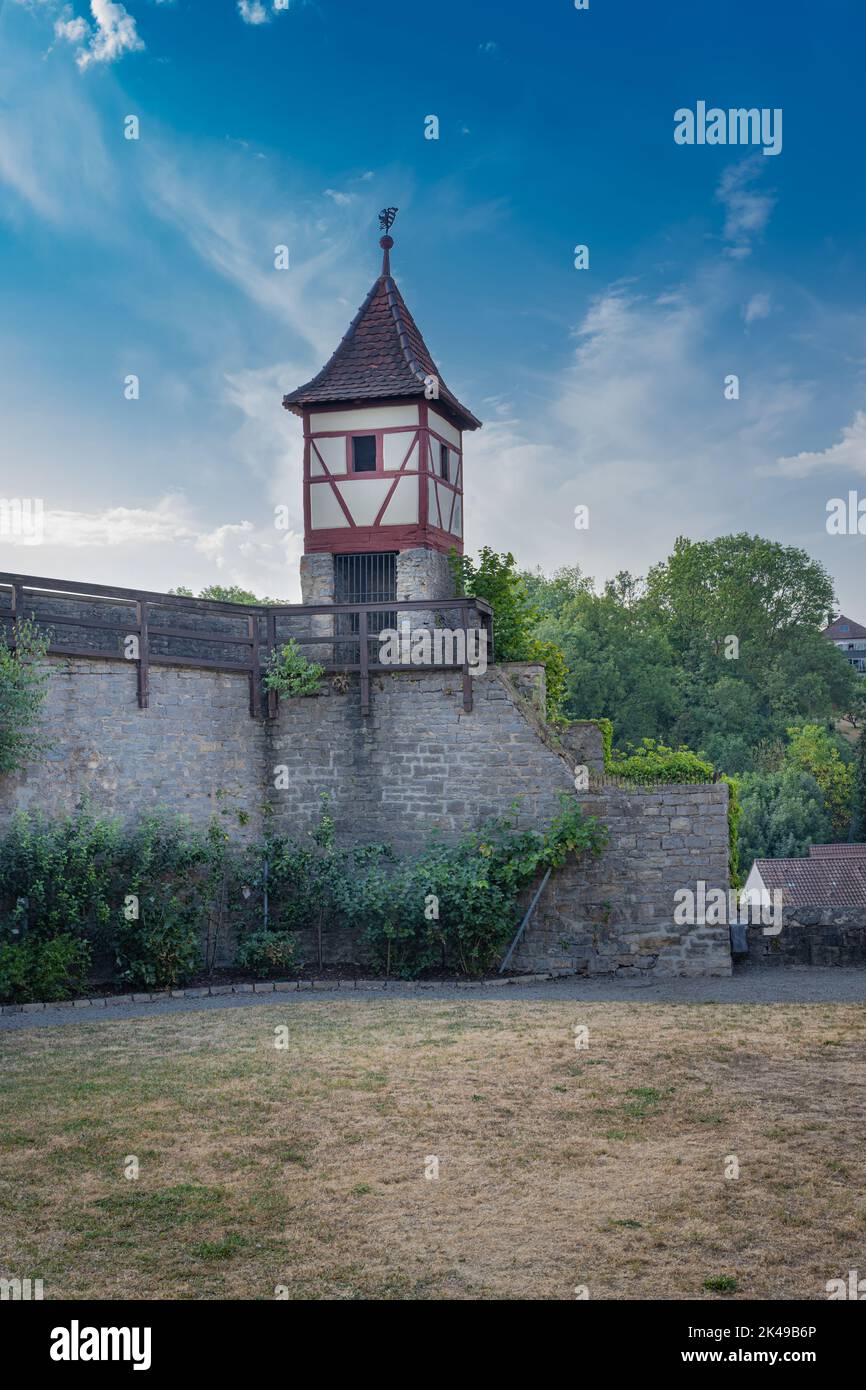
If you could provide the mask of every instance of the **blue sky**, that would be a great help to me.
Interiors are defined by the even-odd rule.
[[[280,408],[281,394],[311,375],[331,352],[379,269],[377,210],[397,204],[393,269],[447,381],[486,425],[467,445],[467,544],[511,548],[525,565],[577,564],[600,580],[625,567],[642,574],[683,533],[699,539],[742,528],[806,547],[831,569],[842,608],[864,621],[864,536],[828,536],[827,500],[866,488],[866,208],[862,147],[863,0],[707,6],[688,0],[593,0],[584,12],[572,3],[400,6],[372,0],[293,0],[287,10],[233,0],[4,0],[0,15],[0,496],[44,498],[46,531],[39,547],[0,537],[0,569],[151,588],[233,581],[295,599],[302,538],[299,423]],[[674,112],[702,100],[710,106],[783,109],[783,148],[775,157],[752,147],[675,144]],[[274,530],[274,505],[291,507],[294,531]],[[291,270],[273,270],[274,245],[290,246]],[[590,269],[573,268],[577,243],[590,246]],[[140,377],[140,400],[124,400],[123,379]],[[589,530],[574,530],[576,505],[590,506]],[[740,399],[724,399],[724,378],[740,377]],[[439,140],[424,139],[425,116],[439,117]],[[124,140],[124,119],[139,118],[140,139]]]

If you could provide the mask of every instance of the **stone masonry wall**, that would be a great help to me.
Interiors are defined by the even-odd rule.
[[[85,797],[94,811],[132,823],[141,812],[159,807],[185,814],[196,824],[206,825],[212,815],[224,809],[233,834],[260,834],[265,791],[262,724],[249,716],[249,682],[244,674],[159,666],[151,666],[149,708],[138,708],[136,665],[92,659],[50,658],[44,724],[47,751],[24,773],[0,777],[0,829],[17,809],[40,809],[48,816],[70,814]],[[249,818],[245,832],[240,813]]]
[[[813,907],[784,908],[782,916],[782,931],[776,935],[766,935],[760,925],[748,925],[748,955],[735,958],[753,967],[764,968],[780,966],[866,966],[866,908],[830,908],[817,906]]]
[[[559,970],[587,974],[638,975],[642,973],[729,975],[731,970],[728,928],[703,925],[682,926],[674,923],[675,891],[695,887],[700,879],[710,888],[729,889],[727,812],[728,790],[726,783],[637,788],[603,784],[579,795],[583,809],[608,825],[610,840],[599,861],[568,866],[551,877],[514,962],[522,970]]]
[[[237,839],[261,834],[267,804],[276,830],[298,837],[319,820],[321,792],[329,792],[338,835],[344,842],[390,840],[401,854],[418,850],[436,829],[448,840],[519,803],[519,825],[542,828],[558,813],[561,793],[574,793],[575,754],[542,721],[543,667],[501,666],[473,678],[474,709],[464,712],[460,673],[430,670],[371,677],[371,714],[362,718],[356,678],[344,693],[326,681],[319,696],[282,701],[276,721],[250,719],[248,681],[242,674],[152,666],[149,709],[138,709],[135,667],[98,660],[51,658],[45,721],[49,750],[25,773],[0,779],[0,831],[17,808],[38,808],[49,815],[69,813],[86,797],[95,810],[133,822],[142,811],[162,806],[204,825],[217,812]],[[611,842],[599,863],[571,865],[552,877],[516,962],[518,968],[726,973],[730,968],[726,929],[673,926],[673,891],[701,880],[727,889],[726,785],[643,790],[602,785],[581,794],[581,802],[610,826]],[[600,758],[600,733],[587,723],[574,736],[583,764]],[[331,950],[344,960],[352,943],[333,941]]]

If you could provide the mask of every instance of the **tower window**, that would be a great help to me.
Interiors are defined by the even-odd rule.
[[[439,461],[440,477],[450,482],[449,467],[449,451],[447,445],[440,443],[439,450]]]
[[[376,468],[376,436],[352,436],[352,472],[374,472]]]

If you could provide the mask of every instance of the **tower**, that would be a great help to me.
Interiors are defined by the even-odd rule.
[[[454,595],[447,555],[452,548],[463,553],[463,434],[482,424],[446,386],[392,276],[390,266],[391,228],[397,209],[389,208],[380,213],[382,270],[332,357],[316,376],[284,397],[283,406],[303,418],[305,546],[300,568],[303,604],[382,601],[385,612],[401,600],[444,599]]]

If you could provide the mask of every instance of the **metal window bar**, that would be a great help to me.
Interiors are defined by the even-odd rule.
[[[335,599],[336,604],[380,603],[387,604],[396,601],[396,552],[372,552],[334,555]],[[374,635],[368,643],[368,662],[375,662],[379,633],[385,629],[396,627],[397,610],[389,608],[367,613],[366,631]],[[336,614],[335,636],[358,638],[360,634],[360,615],[356,613]],[[355,661],[360,644],[356,642],[335,646],[335,662],[338,666]]]

